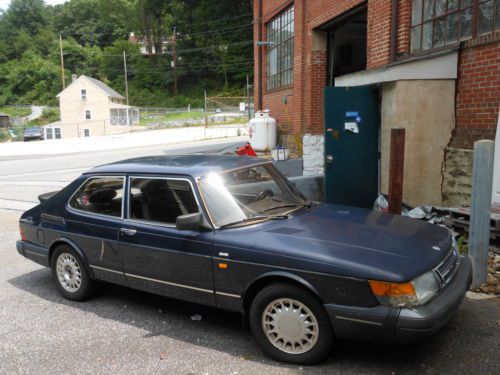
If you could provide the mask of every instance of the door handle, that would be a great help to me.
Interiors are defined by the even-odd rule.
[[[121,227],[120,232],[125,235],[132,236],[136,234],[137,232],[137,230],[136,229],[122,228]]]
[[[333,163],[333,155],[326,155],[326,163],[330,164]]]

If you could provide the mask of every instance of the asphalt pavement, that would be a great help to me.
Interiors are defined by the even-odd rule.
[[[102,283],[99,292],[92,300],[82,303],[68,301],[61,297],[54,284],[49,270],[39,266],[17,254],[14,243],[18,238],[18,220],[23,208],[12,208],[0,210],[0,374],[234,374],[500,374],[500,298],[485,300],[465,300],[456,315],[444,328],[431,338],[407,345],[394,345],[336,341],[329,360],[317,366],[298,366],[279,363],[269,359],[263,354],[248,331],[244,329],[239,315]],[[42,192],[54,190],[85,170],[95,165],[130,157],[168,153],[219,152],[236,147],[238,142],[213,142],[184,145],[180,148],[134,149],[91,155],[73,155],[62,158],[0,161],[0,205],[7,200],[36,205],[36,196]],[[197,315],[201,316],[201,320],[192,320]]]

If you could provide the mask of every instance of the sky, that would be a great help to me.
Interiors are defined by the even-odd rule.
[[[45,3],[50,5],[54,5],[63,3],[67,1],[68,0],[45,0]],[[10,3],[10,0],[0,0],[0,9],[7,9]]]

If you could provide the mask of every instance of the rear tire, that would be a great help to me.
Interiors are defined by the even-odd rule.
[[[291,363],[308,365],[317,363],[323,360],[330,354],[333,343],[333,331],[328,317],[321,303],[309,292],[297,286],[282,283],[270,285],[261,290],[254,299],[250,308],[249,318],[251,330],[255,338],[266,354],[279,361]]]
[[[54,280],[61,294],[67,299],[75,301],[82,301],[91,297],[95,289],[95,284],[90,277],[84,261],[73,248],[67,245],[60,245],[55,250],[51,259],[51,267]]]

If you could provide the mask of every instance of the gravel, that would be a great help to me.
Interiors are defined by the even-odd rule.
[[[465,300],[456,316],[435,336],[420,342],[407,345],[386,345],[337,341],[329,361],[317,366],[305,367],[278,363],[265,357],[253,340],[249,332],[242,329],[241,316],[111,285],[103,285],[96,298],[84,303],[69,302],[61,297],[52,282],[49,270],[41,267],[19,256],[14,247],[18,235],[17,222],[20,212],[0,210],[0,324],[0,374],[34,374],[103,373],[156,374],[351,374],[453,373],[497,374],[500,367],[500,354],[498,350],[500,339],[500,298],[484,300]]]

